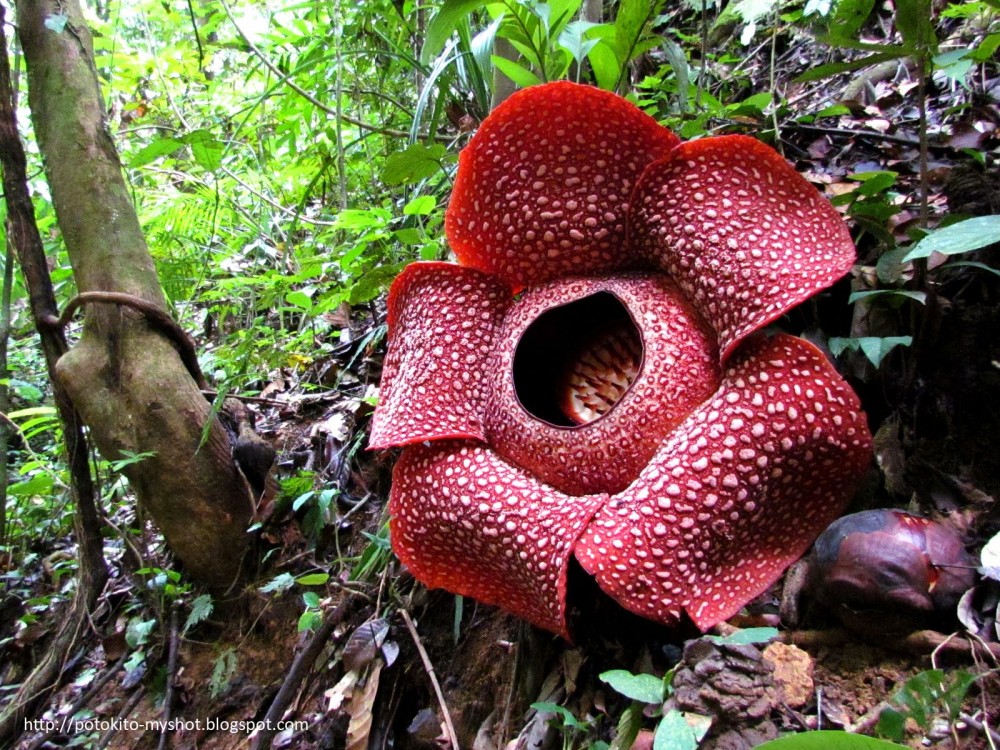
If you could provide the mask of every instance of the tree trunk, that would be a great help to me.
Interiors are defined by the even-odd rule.
[[[168,544],[192,577],[218,589],[235,581],[249,540],[246,533],[252,513],[252,500],[232,458],[230,438],[169,341],[150,327],[141,315],[115,304],[89,302],[80,342],[59,359],[56,377],[69,394],[104,457],[115,461],[137,453],[153,454],[123,469],[141,504],[161,529]],[[125,292],[165,310],[165,301],[132,204],[110,134],[94,64],[91,38],[76,0],[17,0],[18,31],[27,64],[30,108],[59,223],[79,291]],[[210,425],[203,443],[204,425]]]
[[[517,85],[498,68],[494,67],[493,74],[493,91],[491,105],[491,110],[495,109],[512,94],[517,90]],[[518,60],[518,52],[511,42],[505,38],[497,36],[494,42],[494,55],[513,61]]]

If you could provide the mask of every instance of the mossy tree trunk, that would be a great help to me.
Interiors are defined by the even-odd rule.
[[[163,532],[168,544],[192,577],[216,588],[228,586],[237,577],[247,545],[247,532],[253,504],[231,456],[230,438],[171,343],[132,310],[111,303],[88,303],[82,338],[58,361],[57,378],[69,394],[105,459],[125,459],[129,452],[154,454],[124,469],[141,504]],[[122,168],[110,134],[93,58],[91,37],[76,0],[16,0],[18,31],[27,64],[30,109],[56,211],[79,291],[108,291],[130,294],[163,309],[166,303],[122,173]],[[203,429],[211,421],[207,438],[202,445]]]

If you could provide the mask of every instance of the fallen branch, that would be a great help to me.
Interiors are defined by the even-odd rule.
[[[972,657],[977,647],[968,640],[956,638],[931,630],[919,630],[897,639],[885,638],[877,644],[884,649],[904,652],[921,656],[929,656],[935,653]],[[844,629],[836,628],[827,630],[816,630],[786,631],[779,634],[777,640],[804,648],[838,646],[858,639],[856,635]],[[978,647],[996,658],[1000,658],[1000,644],[980,641]]]
[[[145,693],[145,689],[141,686],[132,694],[122,707],[116,716],[116,721],[111,722],[111,726],[108,729],[98,740],[94,747],[94,750],[103,750],[115,735],[122,719],[131,716],[133,711]]]
[[[81,694],[71,706],[66,714],[67,717],[72,717],[88,704],[100,691],[125,663],[129,654],[124,654],[110,669]],[[53,736],[57,733],[59,727],[55,726],[34,740],[27,750],[38,750]]]
[[[358,597],[350,595],[329,612],[308,643],[295,658],[284,681],[265,715],[263,722],[264,728],[259,731],[251,743],[251,750],[268,750],[277,732],[277,722],[281,720],[297,691],[300,684],[310,670],[337,626],[341,623],[347,614],[359,601]]]
[[[423,665],[432,685],[442,712],[443,719],[451,746],[453,750],[460,750],[455,729],[438,680],[428,655],[420,640],[414,624],[408,613],[404,610],[400,610],[401,615],[421,658]]]
[[[168,740],[174,690],[174,682],[177,672],[179,644],[180,638],[177,606],[172,607],[170,623],[170,636],[166,682],[163,706],[163,728],[160,735],[158,746],[158,750],[165,750]]]

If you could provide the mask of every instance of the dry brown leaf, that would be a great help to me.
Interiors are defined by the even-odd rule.
[[[350,718],[347,732],[345,750],[367,750],[369,737],[372,729],[373,713],[373,707],[377,692],[382,665],[380,661],[375,661],[362,690],[354,692],[348,710]]]

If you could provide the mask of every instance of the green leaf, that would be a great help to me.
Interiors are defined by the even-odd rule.
[[[870,15],[874,7],[874,0],[840,0],[836,5],[836,9],[830,21],[829,37],[833,40],[851,40],[856,38],[857,34]]]
[[[184,624],[182,631],[186,633],[190,628],[208,618],[211,614],[214,608],[213,600],[211,594],[203,594],[194,599],[191,606],[191,611]]]
[[[616,731],[610,750],[630,750],[642,726],[643,720],[643,714],[639,704],[632,702],[623,712],[617,724]]]
[[[491,59],[494,65],[505,75],[516,84],[520,87],[524,88],[540,84],[542,80],[532,72],[515,62],[503,57],[492,55]]]
[[[880,713],[878,722],[875,729],[876,734],[882,737],[899,742],[905,740],[905,725],[906,715],[899,711],[891,708],[884,708]]]
[[[717,644],[730,645],[747,645],[767,643],[776,638],[779,634],[777,629],[772,627],[757,627],[737,630],[726,636],[704,636],[705,639]]]
[[[933,51],[937,45],[937,38],[932,18],[932,5],[931,0],[896,0],[896,24],[905,45],[920,50]]]
[[[921,304],[926,304],[926,293],[913,291],[890,289],[884,290],[875,290],[855,292],[849,296],[848,303],[852,304],[858,301],[874,297],[887,297],[913,299]]]
[[[992,60],[1000,47],[1000,31],[987,35],[974,49],[971,56],[977,62],[983,63]]]
[[[317,586],[326,584],[330,578],[329,574],[325,573],[316,573],[314,574],[309,574],[298,577],[295,579],[296,583],[306,586]]]
[[[530,707],[540,713],[551,713],[555,714],[561,718],[564,726],[585,731],[586,726],[577,719],[569,710],[562,706],[551,702],[537,702],[531,704]]]
[[[786,736],[757,746],[754,750],[887,750],[894,748],[906,747],[897,744],[861,735],[835,730],[821,730]]]
[[[138,618],[134,618],[129,621],[126,630],[126,642],[130,648],[135,649],[147,643],[151,633],[157,624],[156,619],[142,620]]]
[[[861,172],[848,175],[848,179],[863,183],[855,192],[866,197],[870,197],[882,192],[895,185],[898,173],[890,171],[872,171],[868,172]]]
[[[293,575],[286,572],[280,574],[263,586],[258,589],[261,593],[283,593],[292,587],[296,581]]]
[[[663,3],[662,0],[621,0],[614,24],[615,35],[614,39],[615,49],[619,70],[619,79],[624,73],[624,69],[639,53],[640,44],[647,32],[648,25],[656,16]]]
[[[294,306],[306,311],[311,310],[313,305],[310,295],[303,291],[299,290],[295,290],[288,292],[285,296],[285,301]]]
[[[660,704],[663,700],[664,689],[663,680],[652,675],[646,674],[635,675],[625,670],[611,670],[600,674],[599,678],[615,690],[628,698],[649,704]]]
[[[302,595],[303,604],[308,608],[318,608],[320,604],[320,597],[314,592],[307,592]]]
[[[606,39],[600,39],[599,43],[589,51],[587,57],[599,87],[605,90],[614,91],[621,72],[621,66],[618,62],[613,46],[613,42]]]
[[[460,22],[473,11],[481,7],[483,3],[472,0],[446,0],[442,5],[428,25],[424,37],[424,44],[421,50],[421,61],[426,65],[440,53],[448,39],[455,30]]]
[[[852,71],[874,65],[883,62],[908,57],[913,51],[906,47],[900,46],[895,50],[875,53],[862,58],[851,61],[839,63],[832,63],[818,66],[795,78],[795,82],[805,82],[822,79],[839,73]]]
[[[440,168],[440,163],[446,152],[445,146],[441,144],[424,145],[418,143],[410,146],[402,151],[391,154],[386,160],[382,175],[383,182],[387,185],[392,186],[415,182],[433,176]]]
[[[437,204],[436,198],[432,195],[423,195],[415,197],[404,206],[403,211],[403,215],[427,215],[433,212]]]
[[[821,110],[816,114],[816,118],[825,117],[829,117],[847,115],[851,113],[850,108],[842,104],[835,104]]]
[[[1000,276],[1000,269],[997,269],[983,263],[974,261],[956,261],[940,267],[943,270],[964,267],[976,268],[977,269],[987,271],[995,275]]]
[[[567,25],[560,34],[558,39],[559,45],[569,52],[578,63],[582,63],[593,48],[601,41],[599,37],[587,34],[592,29],[600,24],[584,21],[576,21]]]
[[[837,357],[847,350],[856,351],[860,349],[875,367],[879,367],[881,362],[890,351],[897,346],[910,346],[912,342],[912,336],[902,336],[898,337],[865,337],[851,338],[831,337],[828,341],[829,350]]]
[[[665,714],[657,727],[654,735],[653,750],[697,750],[699,743],[711,726],[711,719],[700,715],[683,713],[677,710],[671,710]]]
[[[129,161],[130,168],[138,168],[150,163],[164,155],[172,153],[185,144],[181,140],[170,137],[155,140],[148,144],[137,152]]]
[[[210,131],[202,129],[188,134],[182,140],[189,145],[196,163],[208,172],[216,172],[221,167],[224,150],[224,144],[216,138]]]
[[[904,262],[927,257],[936,252],[946,255],[953,255],[973,251],[1000,242],[1000,215],[970,218],[930,232],[913,246],[909,254],[904,258]]]
[[[323,617],[322,613],[314,609],[308,609],[303,612],[298,621],[297,626],[298,632],[303,632],[309,630],[313,630],[319,626],[322,622]]]

